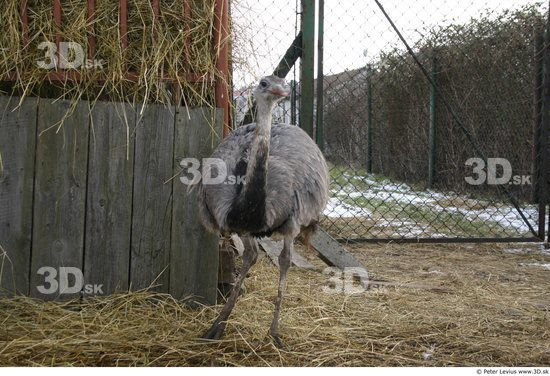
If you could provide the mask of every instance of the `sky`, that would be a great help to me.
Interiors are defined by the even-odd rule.
[[[301,1],[297,0],[233,0],[232,16],[236,26],[235,31],[241,47],[236,57],[238,61],[235,65],[235,87],[242,87],[254,82],[263,75],[271,73],[294,38],[298,19],[296,13]],[[324,67],[325,75],[362,67],[375,59],[381,51],[402,45],[397,36],[373,0],[325,0]],[[500,12],[506,9],[516,9],[529,4],[537,5],[544,12],[547,8],[547,1],[521,0],[380,0],[382,5],[410,44],[417,42],[426,31],[434,27],[466,22],[488,10]],[[286,79],[293,79],[292,71]]]

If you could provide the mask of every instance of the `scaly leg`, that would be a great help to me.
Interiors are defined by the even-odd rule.
[[[202,338],[216,340],[222,336],[226,326],[226,322],[230,315],[234,307],[241,290],[242,284],[251,266],[256,263],[258,254],[258,245],[255,238],[246,236],[242,238],[244,246],[243,259],[243,264],[239,276],[238,276],[232,289],[230,295],[218,317],[207,331],[203,334]]]
[[[284,241],[284,245],[278,259],[279,263],[280,271],[278,294],[275,305],[273,320],[270,327],[269,333],[273,338],[278,347],[283,347],[283,344],[280,338],[278,327],[281,307],[286,281],[287,272],[290,266],[291,262],[290,256],[293,245],[294,237],[290,236],[285,236]]]

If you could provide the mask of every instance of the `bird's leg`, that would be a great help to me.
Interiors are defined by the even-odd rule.
[[[226,326],[226,322],[230,315],[234,307],[241,290],[242,284],[251,266],[255,264],[258,256],[258,245],[255,238],[246,236],[242,238],[244,246],[243,258],[243,262],[241,270],[230,293],[230,295],[219,315],[210,328],[203,334],[202,338],[217,340],[222,336]]]
[[[273,320],[270,327],[269,333],[273,338],[278,347],[283,347],[283,344],[280,338],[278,328],[281,307],[286,281],[287,272],[290,266],[291,262],[290,256],[293,245],[294,237],[290,236],[285,236],[284,241],[284,245],[278,259],[279,263],[280,271],[278,294],[275,305]]]

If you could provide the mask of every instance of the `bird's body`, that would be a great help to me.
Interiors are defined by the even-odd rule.
[[[204,225],[214,231],[229,233],[247,234],[258,237],[264,236],[293,234],[297,228],[310,226],[319,220],[319,216],[326,204],[326,193],[328,182],[327,168],[323,155],[308,135],[298,127],[286,124],[272,125],[267,167],[265,196],[261,191],[261,187],[256,188],[248,201],[243,202],[238,209],[235,209],[237,198],[243,188],[242,178],[245,174],[250,154],[250,148],[256,129],[256,123],[241,126],[221,143],[211,157],[225,161],[228,177],[234,177],[227,180],[225,184],[211,184],[202,186],[202,194],[198,196],[205,202],[199,206]]]
[[[210,339],[219,339],[224,330],[226,322],[238,297],[242,283],[250,267],[256,262],[258,245],[255,239],[260,236],[281,235],[285,242],[279,257],[280,274],[279,291],[270,332],[280,346],[278,323],[287,271],[290,265],[290,253],[295,238],[302,232],[309,233],[318,220],[328,200],[328,169],[323,155],[313,140],[300,128],[290,125],[271,125],[271,119],[273,108],[279,100],[289,94],[288,85],[279,77],[269,76],[262,79],[254,92],[257,105],[257,122],[238,128],[219,145],[211,156],[222,164],[210,164],[211,170],[206,171],[206,176],[217,177],[227,174],[224,181],[211,184],[205,181],[199,186],[199,206],[200,216],[205,227],[217,233],[237,233],[242,236],[245,246],[242,268],[229,297],[219,316],[203,337]]]

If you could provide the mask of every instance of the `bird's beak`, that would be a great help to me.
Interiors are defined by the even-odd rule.
[[[290,91],[288,90],[286,90],[279,86],[278,86],[269,90],[270,93],[281,97],[287,97],[290,95]]]

